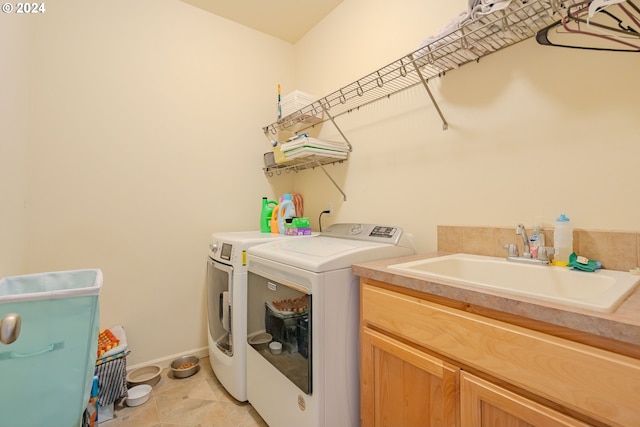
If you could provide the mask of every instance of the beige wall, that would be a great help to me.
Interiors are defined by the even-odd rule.
[[[450,126],[442,132],[442,123],[421,86],[336,119],[354,147],[349,163],[328,168],[347,195],[347,202],[321,173],[308,172],[299,175],[295,188],[321,208],[330,200],[338,212],[331,221],[360,221],[383,222],[399,225],[415,234],[419,251],[435,251],[437,225],[461,225],[514,226],[520,222],[532,227],[539,217],[547,228],[561,212],[568,214],[577,229],[640,231],[640,200],[635,196],[640,178],[640,156],[638,108],[640,58],[637,54],[587,51],[539,46],[532,38],[433,80],[428,83]],[[407,1],[393,3],[380,0],[347,0],[295,47],[300,90],[326,95],[418,48],[420,40],[437,32],[466,6],[467,2]],[[321,135],[327,139],[340,139],[330,122],[323,125]]]
[[[1,29],[14,37],[29,36],[19,45],[31,55],[1,39],[2,53],[9,52],[8,75],[3,64],[0,84],[20,83],[9,99],[0,101],[3,109],[10,109],[12,143],[6,145],[17,161],[0,160],[14,186],[0,180],[4,208],[1,213],[0,274],[99,267],[106,277],[101,297],[101,326],[124,325],[133,352],[127,362],[135,364],[206,346],[205,299],[205,258],[211,231],[257,229],[260,198],[294,190],[304,195],[306,214],[315,222],[326,202],[332,202],[337,214],[324,224],[343,220],[397,224],[415,234],[419,251],[436,250],[437,224],[507,226],[523,222],[529,226],[540,216],[547,227],[561,211],[570,216],[578,229],[640,230],[640,202],[635,197],[640,170],[635,163],[640,155],[638,109],[638,55],[543,48],[528,40],[429,83],[451,127],[446,133],[421,87],[338,119],[355,149],[349,163],[327,168],[349,196],[347,203],[319,170],[265,179],[262,173],[262,153],[270,147],[260,128],[273,120],[275,86],[281,82],[285,94],[294,88],[323,96],[418,47],[420,39],[438,32],[467,2],[346,0],[295,47],[174,0],[83,2],[58,0],[27,29],[1,16]],[[328,122],[321,129],[327,139],[339,138]],[[21,213],[28,193],[28,221]],[[26,239],[30,263],[26,265]]]
[[[268,145],[260,126],[275,117],[277,82],[293,87],[293,46],[175,0],[82,2],[67,0],[48,5],[46,14],[37,18],[31,33],[32,101],[28,160],[30,272],[85,268],[102,268],[105,280],[101,296],[101,327],[124,325],[132,353],[127,363],[135,364],[206,346],[205,283],[207,246],[211,232],[258,229],[261,196],[272,196],[272,188],[261,172],[263,147]]]
[[[0,277],[27,273],[27,227],[25,213],[25,208],[27,201],[27,180],[26,165],[29,113],[28,92],[29,88],[28,45],[28,21],[15,16],[2,14],[0,20],[0,171]]]

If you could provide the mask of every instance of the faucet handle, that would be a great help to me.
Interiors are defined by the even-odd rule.
[[[549,261],[550,259],[550,254],[552,259],[554,252],[554,247],[552,247],[542,246],[538,248],[537,257],[537,259],[545,261]]]
[[[503,247],[507,252],[507,256],[510,257],[517,257],[519,256],[519,252],[517,246],[513,243],[509,244],[504,244]]]

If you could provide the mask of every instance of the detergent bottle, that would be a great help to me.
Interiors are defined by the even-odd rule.
[[[270,223],[271,221],[274,208],[279,204],[275,201],[268,200],[267,197],[262,197],[262,204],[260,222],[260,231],[263,233],[271,233],[271,227]]]
[[[281,234],[285,234],[285,229],[284,225],[286,220],[289,219],[294,218],[296,215],[295,205],[294,205],[291,194],[284,194],[282,202],[278,206],[278,213],[277,217],[278,225],[278,232]]]
[[[276,205],[273,210],[272,212],[272,216],[269,223],[270,227],[270,232],[273,233],[279,233],[278,226],[278,219],[279,205]]]

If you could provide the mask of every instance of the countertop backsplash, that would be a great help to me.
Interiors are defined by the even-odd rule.
[[[605,269],[625,271],[640,266],[640,232],[594,231],[590,230],[574,229],[573,234],[574,251],[579,255],[599,261]],[[520,252],[524,251],[520,237],[515,234],[515,227],[450,226],[446,225],[439,225],[437,231],[439,252],[456,253],[464,253],[500,257],[506,256],[505,244],[516,243]],[[546,246],[553,246],[553,228],[543,228]],[[527,234],[531,235],[533,229],[527,228]]]

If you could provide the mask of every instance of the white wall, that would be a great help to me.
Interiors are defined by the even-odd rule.
[[[554,218],[564,211],[578,228],[640,231],[640,201],[635,195],[640,177],[637,161],[640,156],[638,108],[640,58],[637,54],[585,51],[540,46],[530,39],[428,82],[449,124],[449,130],[442,131],[442,123],[422,86],[336,119],[354,147],[349,163],[327,168],[347,195],[347,202],[321,173],[308,172],[299,176],[295,188],[316,204],[308,209],[317,212],[331,200],[338,213],[328,222],[349,221],[381,222],[399,225],[415,234],[419,251],[435,250],[437,224],[510,226],[522,222],[530,226],[541,216],[544,225],[552,227]],[[345,0],[335,11],[295,46],[299,89],[324,96],[418,48],[422,38],[435,34],[467,6],[464,0],[446,6],[435,0],[391,3],[380,0]],[[327,139],[340,139],[331,123],[324,123],[321,135]]]
[[[47,4],[47,11],[34,26],[31,45],[33,103],[28,172],[31,181],[29,209],[31,272],[95,267],[103,269],[104,284],[101,296],[101,327],[124,325],[132,353],[127,362],[134,364],[206,346],[205,288],[206,258],[210,232],[258,229],[261,197],[274,195],[262,172],[262,153],[269,144],[260,127],[275,117],[277,83],[293,85],[293,46],[175,0],[86,2],[68,0]]]
[[[0,18],[0,83],[1,87],[0,106],[0,277],[27,273],[27,227],[25,215],[25,206],[27,202],[27,180],[26,165],[29,113],[28,21],[17,16],[2,14]]]

